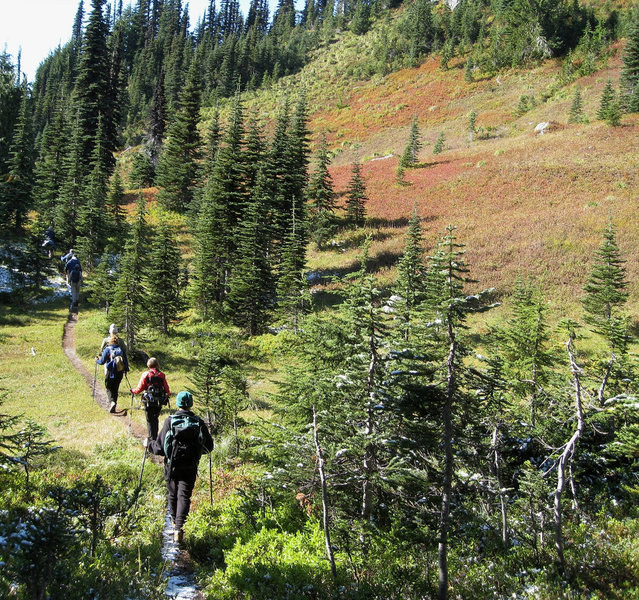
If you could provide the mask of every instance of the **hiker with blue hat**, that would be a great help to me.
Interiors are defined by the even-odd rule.
[[[190,509],[191,498],[197,476],[199,461],[203,452],[210,453],[213,448],[213,440],[206,423],[192,412],[193,396],[189,391],[180,391],[176,397],[177,411],[166,419],[155,440],[144,440],[144,444],[152,454],[164,456],[164,475],[167,486],[169,510],[174,533],[174,541],[178,543],[183,540],[183,527]]]

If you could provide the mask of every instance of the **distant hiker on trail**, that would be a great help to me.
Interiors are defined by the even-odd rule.
[[[203,452],[211,452],[213,448],[213,440],[205,422],[190,410],[193,404],[193,395],[186,391],[180,391],[176,398],[177,411],[166,419],[156,440],[142,442],[154,454],[164,456],[164,474],[167,485],[169,510],[174,530],[174,541],[180,543],[183,538],[183,527],[190,509],[191,498],[197,475],[199,461]]]
[[[78,307],[79,300],[80,288],[83,279],[81,265],[79,260],[73,250],[69,250],[71,255],[65,265],[66,281],[71,293],[71,310]]]
[[[109,340],[109,344],[104,349],[101,356],[96,358],[96,364],[105,365],[105,386],[110,403],[110,412],[113,413],[116,411],[119,387],[123,377],[129,370],[129,366],[126,353],[116,333],[113,333]]]
[[[100,349],[99,353],[101,354],[106,346],[110,344],[112,336],[115,334],[118,335],[118,329],[116,324],[112,323],[109,327],[109,335],[103,339]],[[118,337],[118,344],[124,351],[126,355],[127,349],[125,344],[123,340]]]
[[[148,435],[151,440],[155,440],[158,433],[159,421],[159,417],[162,407],[168,403],[168,398],[170,394],[170,390],[164,373],[159,370],[159,364],[156,358],[152,357],[147,362],[148,370],[143,373],[136,388],[130,390],[132,394],[138,394],[143,392],[142,399],[146,415]]]
[[[47,229],[44,234],[45,238],[41,246],[46,249],[50,259],[57,247],[53,225],[50,225]]]

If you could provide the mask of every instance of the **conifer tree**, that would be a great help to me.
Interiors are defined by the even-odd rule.
[[[623,64],[620,83],[622,104],[627,112],[639,112],[639,8],[635,7],[631,13],[629,29],[623,55]]]
[[[51,121],[45,125],[42,133],[39,156],[35,164],[35,173],[34,196],[37,201],[38,210],[45,220],[49,222],[53,220],[56,209],[56,203],[64,178],[64,159],[67,153],[69,131],[66,119],[66,111],[59,106],[62,102],[58,101]]]
[[[157,182],[159,187],[158,200],[164,208],[181,212],[187,209],[193,199],[199,169],[198,162],[201,154],[200,149],[201,142],[197,127],[199,119],[200,103],[200,78],[198,65],[195,60],[190,67],[184,87],[180,94],[176,114],[168,129],[167,137],[158,167],[157,176]]]
[[[165,81],[163,69],[161,70],[157,78],[151,105],[149,111],[149,121],[147,142],[150,150],[150,158],[154,168],[157,168],[159,158],[163,144],[167,123],[167,106],[164,85]]]
[[[144,199],[140,197],[137,203],[137,215],[132,230],[132,235],[127,241],[120,263],[118,271],[118,277],[115,287],[113,310],[114,319],[123,324],[128,348],[132,350],[135,346],[139,331],[146,319],[147,299],[144,287],[145,258],[148,252],[146,213]]]
[[[255,186],[260,168],[266,152],[266,146],[263,133],[263,127],[258,120],[257,111],[253,111],[249,116],[248,131],[244,156],[246,164],[246,186],[250,191]]]
[[[328,169],[330,161],[326,137],[323,133],[316,157],[316,167],[310,178],[308,192],[308,197],[311,202],[316,214],[328,211],[332,212],[335,208],[335,195],[333,190],[332,179]]]
[[[368,199],[366,195],[366,189],[361,170],[361,164],[357,158],[352,165],[351,174],[351,179],[348,186],[346,204],[346,212],[347,220],[358,228],[364,224],[366,210],[365,206]]]
[[[393,306],[400,319],[399,329],[402,340],[408,343],[412,331],[413,321],[416,315],[417,309],[424,297],[423,281],[425,270],[423,239],[420,218],[415,207],[412,212],[403,252],[398,263],[398,278],[394,290],[397,297],[393,302]]]
[[[64,178],[56,204],[54,219],[56,233],[60,241],[72,248],[75,244],[78,233],[77,221],[79,210],[83,204],[82,194],[85,186],[85,170],[82,160],[82,148],[81,132],[76,119],[71,129],[71,137],[67,154],[64,158]]]
[[[273,280],[268,257],[268,241],[270,236],[266,229],[265,190],[264,175],[261,171],[243,220],[239,224],[237,232],[237,251],[229,283],[227,302],[232,320],[235,324],[244,328],[249,335],[255,335],[264,330],[270,312],[274,304],[273,293]]]
[[[228,238],[225,234],[227,221],[225,208],[212,188],[214,184],[210,182],[205,186],[202,204],[193,230],[195,243],[194,251],[192,289],[192,296],[199,313],[206,319],[215,314],[215,307],[221,303],[226,294],[228,276],[230,272],[231,254]]]
[[[511,389],[515,396],[528,402],[530,406],[530,422],[534,427],[537,423],[538,407],[541,391],[547,382],[554,358],[549,345],[549,335],[547,319],[547,307],[540,289],[534,283],[518,280],[513,293],[512,304],[512,315],[508,320],[505,328],[497,333],[498,354],[503,357],[503,369],[509,380]]]
[[[197,365],[190,380],[194,387],[193,391],[197,393],[197,397],[206,410],[208,423],[214,432],[218,433],[218,426],[223,419],[224,407],[223,400],[223,374],[227,361],[219,354],[215,340],[211,339],[206,344],[202,353],[198,356]]]
[[[435,254],[430,258],[427,272],[424,309],[426,318],[441,324],[439,328],[432,328],[430,335],[439,340],[441,373],[443,392],[441,411],[442,444],[443,452],[442,495],[439,524],[438,561],[439,569],[439,599],[444,600],[448,597],[448,542],[450,523],[450,513],[453,500],[454,483],[453,478],[455,457],[454,448],[455,439],[459,444],[459,436],[454,435],[458,410],[468,410],[471,399],[461,387],[461,379],[464,372],[463,359],[467,351],[461,334],[468,313],[488,309],[483,301],[489,290],[470,297],[464,291],[466,285],[472,281],[468,277],[469,270],[463,258],[464,246],[458,243],[454,234],[454,227],[448,226],[446,234],[438,244]]]
[[[81,144],[80,159],[87,172],[97,138],[99,117],[103,117],[102,127],[104,155],[108,161],[107,167],[109,174],[115,163],[113,156],[115,149],[115,136],[105,133],[115,131],[114,115],[110,107],[111,100],[109,55],[107,49],[108,26],[103,13],[104,0],[92,0],[92,8],[82,42],[78,75],[74,90],[74,104],[78,118],[79,138]]]
[[[105,161],[101,160],[102,144],[99,139],[94,147],[92,158],[93,168],[87,180],[87,184],[83,194],[84,202],[78,210],[78,217],[77,226],[79,235],[76,244],[83,259],[84,267],[89,272],[97,259],[102,253],[106,245],[111,223],[109,214],[105,208],[107,204],[107,167]],[[96,134],[98,138],[102,137],[101,125]]]
[[[368,272],[368,261],[370,242],[370,237],[365,243],[362,254],[361,267],[353,284],[347,292],[346,307],[349,328],[352,338],[352,358],[348,366],[349,376],[354,382],[355,387],[352,397],[354,416],[359,414],[361,439],[356,443],[359,447],[356,451],[362,461],[360,516],[364,523],[375,519],[376,476],[384,466],[379,446],[380,429],[376,411],[380,396],[380,389],[385,373],[383,357],[387,328],[386,319],[380,299],[381,293],[376,284],[373,275]]]
[[[14,131],[9,153],[7,181],[0,188],[0,215],[8,225],[16,231],[21,231],[32,203],[32,193],[34,182],[34,167],[33,136],[31,122],[28,93],[25,85],[23,92],[19,116]]]
[[[414,168],[417,164],[417,156],[422,144],[421,142],[419,128],[416,115],[414,115],[411,125],[408,142],[400,159],[400,163],[403,168]]]
[[[153,235],[145,271],[146,275],[146,295],[149,308],[148,321],[163,333],[167,335],[169,323],[178,316],[183,307],[182,292],[179,279],[181,263],[181,254],[176,242],[175,235],[165,220],[161,220]]]
[[[613,127],[618,127],[621,123],[621,110],[619,104],[619,102],[616,98],[610,105],[607,110],[606,120],[609,125]]]
[[[445,136],[443,130],[438,136],[434,145],[433,150],[433,154],[438,154],[444,151]]]
[[[108,315],[113,304],[115,295],[115,287],[117,279],[117,274],[111,263],[111,255],[105,251],[98,261],[96,266],[91,275],[85,282],[85,288],[88,300],[92,303],[104,309],[106,315]]]
[[[298,326],[301,315],[310,308],[311,302],[307,279],[304,272],[304,267],[300,268],[300,264],[304,259],[304,248],[300,246],[300,239],[296,231],[295,220],[293,220],[293,226],[289,231],[282,249],[282,257],[278,267],[277,278],[277,295],[278,313],[286,320],[292,323],[294,332],[298,333]]]
[[[208,128],[207,148],[205,154],[205,176],[208,180],[213,174],[222,135],[220,122],[219,105],[216,103],[213,115]]]
[[[613,349],[625,350],[627,333],[625,331],[623,309],[628,297],[625,264],[616,241],[616,230],[611,220],[603,233],[603,240],[601,246],[595,254],[594,264],[584,287],[585,295],[582,301],[586,313],[585,320],[590,324],[609,341]]]
[[[583,111],[583,104],[582,100],[581,91],[579,88],[576,88],[574,93],[572,102],[569,114],[568,123],[581,123],[585,121],[585,117]]]
[[[609,110],[611,106],[616,100],[616,94],[613,87],[612,80],[608,79],[602,93],[600,100],[599,108],[597,112],[597,118],[600,120],[607,120]]]
[[[476,125],[477,115],[475,111],[471,111],[468,121],[468,128],[467,128],[469,136],[469,142],[473,142],[476,131]]]
[[[321,249],[336,230],[333,214],[335,206],[335,195],[333,189],[331,176],[328,169],[330,161],[325,134],[322,137],[316,159],[316,167],[310,178],[307,193],[313,211],[312,224],[312,235],[317,247]]]

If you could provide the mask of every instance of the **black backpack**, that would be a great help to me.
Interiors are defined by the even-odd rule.
[[[193,415],[185,414],[175,414],[170,417],[171,421],[170,427],[165,437],[164,444],[164,452],[167,459],[167,467],[172,475],[176,469],[182,467],[196,467],[202,454],[203,442],[203,436],[201,431],[200,420]]]
[[[80,281],[81,275],[81,267],[79,263],[77,263],[70,272],[69,279],[71,282],[76,283]]]
[[[153,375],[149,377],[149,385],[144,394],[145,403],[147,407],[154,407],[156,408],[168,404],[168,397],[165,391],[162,378],[157,375]]]

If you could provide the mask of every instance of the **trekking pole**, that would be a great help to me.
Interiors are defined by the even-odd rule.
[[[129,434],[131,434],[132,426],[132,414],[134,399],[134,395],[135,394],[131,393],[131,405],[129,413]]]
[[[210,504],[213,505],[213,497],[212,474],[212,451],[208,453],[209,471],[209,477],[210,499]],[[212,428],[211,420],[210,411],[211,410],[207,409],[207,413],[209,432],[210,432]]]
[[[95,365],[94,377],[92,387],[92,400],[95,400],[95,390],[97,374],[98,365],[97,361]]]
[[[135,501],[132,513],[132,518],[136,511],[140,492],[142,485],[142,480],[144,469],[146,459],[148,452],[148,443],[146,444],[140,473],[138,485],[135,494]]]

